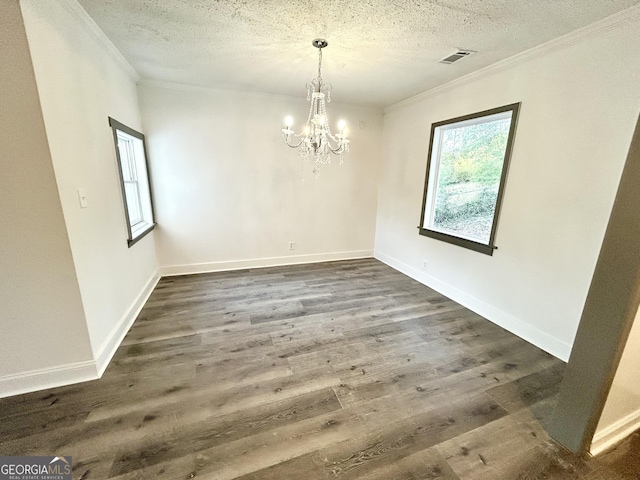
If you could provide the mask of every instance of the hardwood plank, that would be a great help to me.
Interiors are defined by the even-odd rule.
[[[318,480],[328,479],[320,465],[315,460],[316,456],[316,452],[310,452],[265,468],[237,477],[237,480],[271,480],[294,479],[302,479],[304,478]]]
[[[100,380],[0,400],[0,452],[6,455],[72,454],[75,478],[150,479],[210,478],[227,479],[351,479],[386,480],[437,479],[608,480],[638,479],[640,460],[638,435],[597,459],[576,457],[558,448],[543,427],[552,410],[564,367],[563,363],[449,299],[373,259],[354,260],[162,278]]]
[[[200,421],[195,425],[182,425],[164,435],[153,438],[146,438],[137,444],[129,444],[117,453],[109,476],[116,476],[172,460],[246,437],[252,436],[321,415],[339,410],[341,407],[332,389],[326,389],[258,406],[248,411],[240,411],[230,415]],[[185,438],[190,439],[185,443]]]
[[[362,477],[386,465],[393,464],[404,458],[468,431],[493,421],[508,413],[485,395],[453,403],[445,408],[439,408],[402,420],[394,425],[388,425],[385,412],[374,412],[365,419],[368,432],[367,436],[354,438],[336,445],[320,450],[318,454],[323,463],[326,474],[332,478],[350,479]]]
[[[433,447],[402,458],[390,464],[384,465],[379,468],[373,470],[362,477],[365,480],[387,480],[391,479],[398,480],[459,480],[459,478],[444,459],[434,447]]]
[[[515,412],[523,408],[531,406],[558,393],[564,369],[564,364],[558,364],[542,370],[534,372],[526,376],[509,383],[491,388],[486,392],[490,395],[510,412]]]
[[[260,433],[238,440],[233,440],[222,445],[197,452],[190,453],[177,459],[165,462],[111,478],[120,480],[138,478],[155,478],[159,473],[167,478],[187,478],[194,476],[223,480],[235,478],[305,454],[331,444],[338,443],[348,438],[362,433],[362,426],[358,418],[350,410],[341,410],[335,413],[331,413],[304,420],[270,431]]]

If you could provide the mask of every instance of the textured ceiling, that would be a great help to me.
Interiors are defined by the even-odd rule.
[[[306,96],[305,83],[316,75],[317,51],[310,43],[316,37],[325,37],[330,44],[323,52],[323,78],[334,85],[333,100],[377,106],[386,106],[491,64],[639,3],[640,0],[358,0],[130,0],[78,0],[83,7],[144,79],[299,96]],[[439,65],[438,61],[457,48],[477,50],[477,54],[452,65]]]

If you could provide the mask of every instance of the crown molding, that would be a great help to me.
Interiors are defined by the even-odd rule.
[[[84,9],[76,0],[57,0],[58,3],[68,11],[94,40],[97,44],[127,75],[135,84],[142,78],[106,35]]]
[[[544,43],[473,72],[383,108],[385,114],[404,106],[413,104],[485,77],[565,48],[590,38],[601,35],[611,30],[632,22],[640,21],[640,4],[631,7]]]

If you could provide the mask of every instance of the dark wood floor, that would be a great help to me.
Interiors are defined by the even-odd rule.
[[[567,453],[550,439],[541,425],[549,418],[562,376],[563,363],[437,293],[372,259],[167,278],[161,280],[101,380],[0,400],[0,455],[73,455],[74,478],[83,479],[286,479],[575,479],[639,479],[640,435],[633,436],[617,449],[597,459],[583,459]]]

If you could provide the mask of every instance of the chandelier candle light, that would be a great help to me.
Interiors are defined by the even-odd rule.
[[[307,122],[301,134],[296,134],[291,128],[293,121],[291,116],[285,117],[285,128],[282,129],[283,139],[287,145],[293,148],[300,148],[299,155],[303,162],[302,167],[309,161],[313,161],[313,173],[317,178],[321,166],[330,162],[332,154],[339,155],[340,164],[344,163],[342,154],[349,151],[349,141],[346,130],[346,122],[342,119],[338,124],[339,133],[332,134],[329,124],[325,105],[331,101],[330,93],[332,85],[324,82],[321,76],[322,50],[329,44],[325,39],[317,38],[311,44],[319,50],[318,76],[306,84],[307,90],[307,100],[311,102]],[[292,137],[299,140],[295,144],[296,140],[292,141]]]

